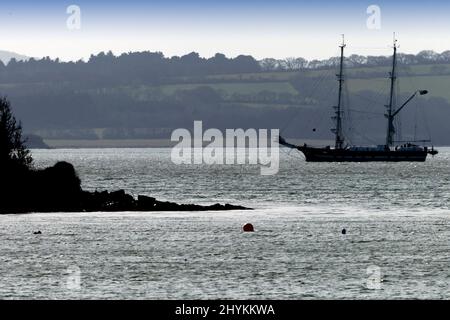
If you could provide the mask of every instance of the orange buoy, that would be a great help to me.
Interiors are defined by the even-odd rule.
[[[254,232],[254,228],[252,224],[248,223],[243,226],[243,231],[246,232]]]

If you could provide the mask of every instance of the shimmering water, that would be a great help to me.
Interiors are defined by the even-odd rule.
[[[449,239],[450,149],[442,148],[440,154],[424,163],[397,163],[331,164],[307,163],[295,152],[281,154],[280,173],[274,176],[260,176],[258,166],[238,165],[231,166],[175,165],[170,162],[170,149],[115,149],[35,150],[33,154],[37,167],[52,165],[60,159],[74,164],[83,182],[83,187],[90,190],[123,189],[130,193],[151,195],[163,200],[209,204],[217,202],[226,202],[253,207],[255,211],[212,212],[116,213],[61,213],[0,216],[0,298],[176,298],[271,298],[275,299],[328,298],[450,298]],[[241,226],[247,222],[254,223],[256,233],[241,233]],[[41,230],[43,235],[33,235],[35,230]],[[340,234],[344,227],[347,235]]]

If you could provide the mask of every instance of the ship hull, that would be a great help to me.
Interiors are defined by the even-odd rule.
[[[342,149],[321,148],[305,147],[298,147],[297,149],[301,151],[305,156],[307,162],[375,162],[373,161],[382,162],[425,162],[428,152],[425,150],[403,151],[391,150],[376,150],[366,151]]]

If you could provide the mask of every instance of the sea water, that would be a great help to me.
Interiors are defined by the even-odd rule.
[[[170,159],[170,149],[74,149],[32,150],[36,168],[50,166],[59,161],[68,161],[74,165],[81,179],[84,189],[94,191],[123,189],[134,195],[149,195],[161,200],[200,204],[229,203],[253,207],[253,211],[200,212],[39,213],[0,216],[0,298],[87,299],[315,299],[319,298],[368,299],[450,299],[450,208],[450,148],[441,148],[439,154],[422,163],[306,163],[300,153],[281,151],[279,173],[272,176],[261,176],[257,165],[174,165]],[[252,223],[256,229],[253,233],[242,233],[244,223]],[[40,236],[32,233],[41,230]]]

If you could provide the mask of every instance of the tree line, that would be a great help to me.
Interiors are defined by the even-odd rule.
[[[116,56],[111,52],[106,53],[102,52],[96,55],[92,55],[87,62],[80,60],[76,62],[63,62],[58,59],[53,60],[48,57],[38,60],[32,58],[26,61],[18,61],[12,58],[6,66],[0,62],[0,83],[13,83],[58,82],[78,82],[87,84],[91,86],[97,84],[105,85],[138,83],[159,84],[170,78],[188,76],[198,76],[216,74],[248,73],[261,71],[260,63],[250,56],[240,55],[234,58],[228,58],[224,55],[219,53],[208,59],[200,57],[198,53],[193,52],[183,56],[167,58],[160,52],[136,52],[126,53]]]
[[[248,55],[240,55],[234,58],[229,58],[219,52],[210,58],[203,58],[198,53],[194,52],[181,56],[166,57],[160,52],[137,52],[123,53],[117,57],[110,51],[92,55],[87,61],[65,62],[47,57],[40,59],[17,60],[13,58],[5,65],[0,60],[0,83],[13,83],[60,82],[80,83],[88,86],[137,83],[162,84],[169,82],[173,82],[173,78],[192,77],[199,77],[207,75],[253,73],[272,71],[292,71],[306,69],[318,69],[334,67],[340,62],[336,57],[323,60],[313,60],[309,61],[303,58],[293,57],[282,59],[265,58],[259,61]],[[450,63],[450,50],[439,53],[428,50],[415,54],[398,54],[398,62],[403,65],[428,64],[439,64]],[[377,66],[388,66],[391,62],[391,56],[372,56],[350,55],[346,60],[346,67]]]

